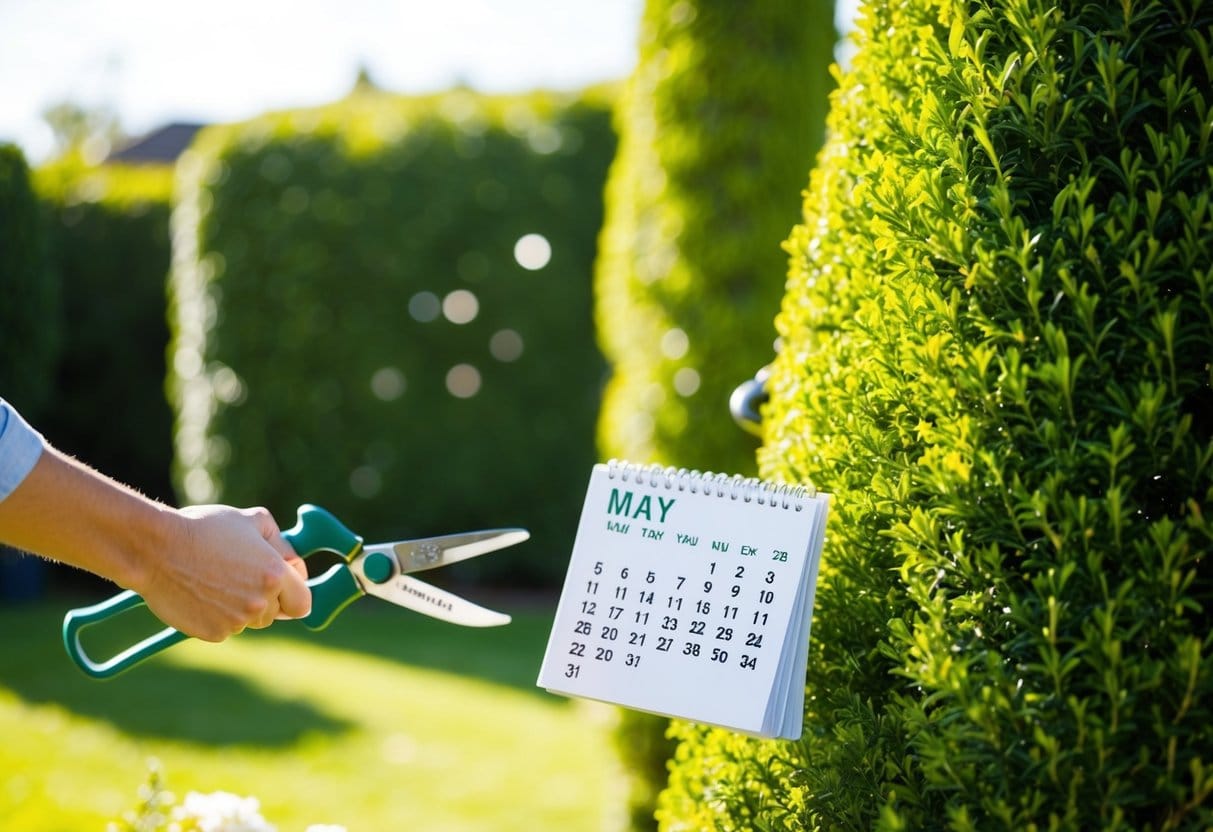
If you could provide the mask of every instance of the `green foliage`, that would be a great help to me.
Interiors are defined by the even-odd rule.
[[[264,504],[284,523],[304,501],[323,504],[369,540],[507,524],[530,528],[532,542],[491,558],[476,559],[444,572],[496,576],[513,583],[555,583],[562,576],[594,450],[594,427],[604,367],[592,335],[590,274],[601,220],[601,192],[614,146],[608,90],[580,94],[490,98],[464,91],[417,100],[364,91],[328,108],[277,115],[203,134],[197,154],[182,162],[181,199],[175,216],[173,390],[178,415],[177,444],[180,482],[189,499]],[[515,259],[516,243],[543,245],[536,233],[550,244],[550,262],[523,265]]]
[[[711,0],[648,0],[641,24],[639,61],[617,110],[621,146],[608,178],[606,222],[595,277],[599,338],[613,370],[598,427],[601,455],[735,473],[754,471],[754,444],[728,418],[730,392],[771,359],[771,339],[764,336],[778,307],[784,261],[779,245],[795,217],[797,195],[823,136],[834,41],[833,0],[804,3],[786,0],[734,3]],[[673,745],[663,737],[667,721],[626,711],[621,717],[617,746],[631,778],[629,813],[633,830],[653,828],[654,794],[663,786]]]
[[[602,254],[595,270],[600,339],[614,373],[604,399],[599,445],[608,456],[735,473],[754,471],[754,445],[730,420],[727,409],[730,392],[773,358],[769,330],[782,291],[785,260],[779,246],[796,217],[797,196],[822,138],[834,41],[833,0],[736,2],[715,0],[648,0],[642,19],[639,60],[619,107],[620,150],[609,179]]]
[[[762,471],[816,485],[835,494],[810,648],[805,739],[778,749],[787,773],[772,791],[748,787],[769,776],[762,749],[729,754],[718,737],[691,738],[665,805],[670,830],[705,807],[709,774],[724,795],[700,829],[1208,829],[1213,822],[1213,638],[1209,627],[1213,481],[1213,146],[1213,9],[1198,0],[1112,3],[902,0],[867,6],[856,60],[833,101],[832,134],[806,194],[804,224],[791,235],[792,275],[778,327],[786,342],[773,371]]]
[[[172,414],[164,389],[168,327],[166,319],[166,280],[170,266],[169,223],[172,175],[171,167],[84,166],[69,160],[44,166],[35,172],[35,186],[43,208],[53,266],[63,287],[62,310],[65,326],[62,356],[55,374],[56,402],[39,426],[57,446],[157,499],[172,501]]]
[[[12,145],[0,144],[0,294],[3,298],[0,308],[0,394],[22,410],[26,418],[37,419],[52,395],[52,374],[58,355],[61,322],[58,313],[59,293],[55,276],[48,268],[43,230],[26,160],[20,149]]]

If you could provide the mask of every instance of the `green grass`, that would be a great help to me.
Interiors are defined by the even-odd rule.
[[[608,730],[613,711],[552,696],[534,686],[555,605],[492,604],[515,616],[511,626],[487,630],[460,629],[368,598],[347,610],[326,632],[313,633],[296,624],[281,624],[262,632],[250,632],[217,646],[188,640],[112,681],[91,681],[68,662],[59,637],[65,602],[0,608],[0,816],[5,830],[98,830],[136,805],[151,757],[160,761],[167,788],[173,793],[227,791],[259,798],[264,816],[282,832],[301,832],[311,823],[337,823],[355,832],[397,829],[577,832],[609,828],[619,790]]]

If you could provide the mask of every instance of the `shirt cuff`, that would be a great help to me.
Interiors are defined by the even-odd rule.
[[[0,501],[4,499],[21,484],[34,467],[40,457],[44,447],[43,437],[28,424],[15,409],[4,400],[0,398]]]

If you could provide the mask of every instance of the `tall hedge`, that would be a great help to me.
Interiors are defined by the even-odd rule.
[[[834,492],[831,523],[817,596],[806,693],[805,738],[800,744],[762,744],[688,727],[662,815],[664,829],[1208,829],[1213,823],[1213,584],[1207,559],[1213,544],[1213,146],[1213,8],[1197,0],[1097,3],[1026,0],[898,0],[867,5],[855,64],[833,101],[832,135],[805,197],[804,222],[788,240],[793,272],[777,327],[786,341],[774,371],[761,469]]]
[[[577,94],[486,97],[463,91],[421,99],[363,91],[327,108],[274,115],[204,134],[182,168],[180,202],[175,213],[173,390],[177,409],[178,478],[188,498],[265,505],[285,524],[303,501],[324,504],[370,540],[506,525],[529,527],[532,542],[446,570],[436,580],[477,575],[515,584],[555,584],[563,574],[594,449],[594,425],[605,367],[592,336],[590,276],[602,214],[601,192],[614,146],[608,89]]]
[[[716,471],[753,473],[755,442],[735,427],[728,414],[729,393],[773,358],[771,326],[782,293],[785,256],[779,246],[797,215],[798,194],[823,138],[834,43],[833,0],[729,2],[722,0],[647,0],[641,19],[638,61],[616,112],[621,145],[608,179],[606,219],[595,277],[599,338],[612,369],[599,423],[600,455]],[[628,814],[632,830],[652,829],[656,794],[665,784],[672,745],[664,739],[667,719],[623,711],[615,736],[629,784]]]
[[[53,370],[58,357],[61,322],[58,305],[60,296],[55,274],[48,266],[44,232],[27,162],[20,148],[10,144],[0,144],[0,395],[21,409],[28,418],[36,419],[41,416],[53,392]]]
[[[172,415],[165,389],[168,332],[166,286],[170,263],[169,222],[172,179],[171,166],[83,166],[69,158],[37,169],[34,179],[47,231],[51,261],[62,287],[62,313],[65,326],[61,358],[53,375],[54,403],[39,426],[57,446],[155,498],[172,502]]]
[[[761,0],[739,3],[728,0],[647,0],[641,21],[638,62],[618,108],[620,150],[611,170],[601,256],[596,267],[597,316],[603,350],[613,368],[600,423],[600,445],[605,455],[717,471],[753,473],[755,444],[728,419],[730,392],[773,358],[770,324],[782,295],[785,258],[779,247],[797,216],[798,195],[823,137],[834,42],[833,0]]]

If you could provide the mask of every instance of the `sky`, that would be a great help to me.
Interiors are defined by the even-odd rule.
[[[248,119],[266,111],[322,104],[342,97],[351,89],[359,68],[364,66],[377,86],[399,93],[426,93],[463,83],[484,92],[512,92],[538,88],[573,89],[592,83],[627,77],[636,62],[636,41],[643,0],[141,0],[0,0],[0,140],[18,143],[31,163],[43,162],[53,151],[53,136],[42,115],[47,108],[65,101],[114,112],[125,134],[140,135],[171,121],[222,122]]]

